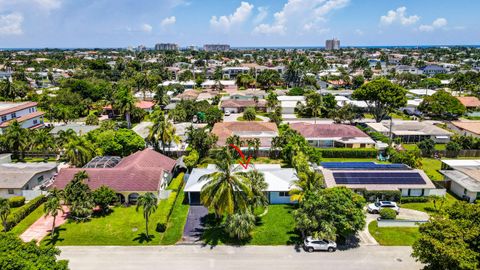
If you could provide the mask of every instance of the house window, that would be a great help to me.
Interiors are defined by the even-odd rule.
[[[16,113],[14,112],[15,113],[11,113],[11,118],[13,118],[11,119],[16,118]]]
[[[38,120],[36,119],[35,120],[34,118],[33,123],[35,126],[38,122]]]
[[[14,194],[14,189],[8,189],[8,194],[11,194],[9,195]]]
[[[289,197],[289,195],[290,197],[289,192],[279,192],[279,197]]]
[[[41,182],[43,182],[44,178],[43,174],[41,177],[40,175],[37,179],[37,181],[40,185]]]
[[[1,121],[3,122],[7,120],[7,116],[5,115],[1,117]]]

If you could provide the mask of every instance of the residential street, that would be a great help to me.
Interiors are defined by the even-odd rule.
[[[127,247],[99,247],[93,246],[59,247],[62,251],[60,259],[68,259],[70,268],[74,270],[93,270],[100,269],[104,270],[135,269],[219,269],[223,270],[234,269],[273,269],[277,270],[308,269],[387,269],[391,270],[420,269],[422,265],[415,262],[410,255],[411,247],[397,247],[363,246],[345,251],[339,251],[332,253],[323,252],[307,253],[302,250],[297,252],[293,246],[254,246],[242,247],[218,246],[213,248],[194,245],[186,245],[184,246]]]

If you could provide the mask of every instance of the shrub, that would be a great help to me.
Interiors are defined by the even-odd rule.
[[[419,196],[421,197],[402,197],[400,201],[402,202],[400,203],[410,203],[417,202],[421,203],[430,201],[429,200],[429,197],[423,196]]]
[[[7,230],[11,229],[37,208],[43,203],[45,202],[46,198],[44,195],[42,195],[30,201],[26,204],[22,206],[17,210],[13,213],[8,216],[7,221]]]
[[[401,192],[399,191],[372,191],[363,190],[361,193],[363,194],[364,198],[368,201],[373,202],[377,200],[382,200],[399,201],[401,196]]]
[[[247,121],[254,121],[256,118],[256,113],[254,108],[249,108],[245,109],[245,110],[243,114],[243,119]]]
[[[384,219],[391,220],[396,219],[396,215],[397,215],[395,210],[387,208],[384,208],[380,210],[380,215],[382,219]]]
[[[177,192],[180,191],[181,188],[183,184],[184,173],[180,173],[171,181],[168,187],[169,190],[172,190]]]
[[[9,200],[9,204],[11,208],[14,208],[22,206],[25,204],[25,197],[21,196],[14,196],[16,197],[11,197]]]
[[[321,152],[321,156],[327,158],[376,158],[377,156],[377,150],[373,148],[361,148],[357,149],[345,148],[328,148],[326,149],[319,149],[319,152]]]

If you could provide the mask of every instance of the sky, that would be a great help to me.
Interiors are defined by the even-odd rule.
[[[183,47],[192,45],[199,46],[208,43],[225,43],[235,47],[252,46],[323,46],[326,40],[334,37],[340,39],[343,46],[421,45],[480,45],[480,23],[477,16],[480,7],[480,1],[476,0],[275,0],[246,0],[242,1],[224,0],[0,0],[0,48],[92,48],[137,46],[141,44],[151,48],[156,43],[176,43]]]

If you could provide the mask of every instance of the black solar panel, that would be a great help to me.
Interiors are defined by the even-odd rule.
[[[333,174],[336,184],[386,184],[384,185],[392,184],[425,184],[425,182],[421,175],[417,172],[405,173],[407,172],[393,172],[389,173],[383,172],[334,172]]]

